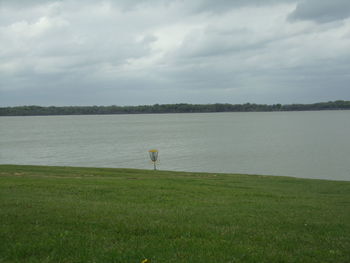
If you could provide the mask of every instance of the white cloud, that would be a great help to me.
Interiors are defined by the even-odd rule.
[[[350,64],[348,48],[350,40],[350,19],[339,14],[340,19],[325,23],[314,23],[322,20],[323,12],[317,19],[317,14],[310,19],[301,18],[299,11],[315,3],[311,0],[300,2],[290,0],[280,1],[218,1],[215,6],[212,1],[196,0],[191,2],[158,0],[144,1],[89,1],[64,0],[60,1],[27,1],[25,5],[19,5],[20,1],[4,1],[0,7],[0,104],[7,105],[23,103],[24,99],[18,97],[18,91],[28,95],[28,104],[112,104],[137,104],[183,102],[203,103],[214,102],[240,103],[248,101],[265,103],[294,102],[302,97],[305,103],[319,99],[318,91],[330,99],[349,99],[350,92],[345,89],[350,77],[343,72]],[[70,98],[59,94],[69,91]],[[36,97],[35,93],[45,94]]]

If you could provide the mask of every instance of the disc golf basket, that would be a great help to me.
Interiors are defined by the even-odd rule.
[[[152,162],[154,166],[154,170],[156,170],[156,164],[158,157],[158,150],[154,149],[150,150],[149,151],[149,155]]]

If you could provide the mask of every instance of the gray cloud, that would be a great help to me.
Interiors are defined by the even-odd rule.
[[[197,0],[193,1],[190,2],[192,2],[192,6],[195,11],[202,12],[214,13],[219,12],[219,13],[224,12],[226,12],[235,8],[249,7],[254,6],[258,7],[265,6],[269,6],[279,4],[288,3],[292,3],[295,1],[291,0],[267,0],[263,1],[259,0],[219,0],[215,1],[207,0]]]
[[[346,0],[331,0],[333,1],[325,0],[303,0],[298,3],[294,11],[290,14],[289,19],[290,21],[297,20],[309,20],[314,21],[320,23],[325,23],[345,19],[350,17],[350,1]]]
[[[28,104],[51,105],[99,105],[118,104],[122,105],[183,102],[196,103],[213,103],[217,102],[242,103],[249,101],[260,103],[287,103],[337,99],[350,99],[349,78],[347,70],[350,66],[349,48],[350,44],[350,20],[338,14],[336,19],[343,19],[341,23],[307,23],[303,20],[325,21],[322,12],[302,16],[301,10],[308,10],[317,3],[313,1],[299,2],[290,0],[246,1],[222,1],[196,0],[190,2],[157,0],[119,1],[80,1],[76,0],[44,1],[15,1],[1,0],[0,9],[0,106]],[[329,13],[336,14],[334,7]],[[321,5],[323,10],[327,9],[325,5]]]

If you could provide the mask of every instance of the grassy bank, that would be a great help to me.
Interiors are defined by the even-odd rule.
[[[164,262],[307,262],[350,262],[350,182],[329,181],[260,176],[153,171],[124,169],[107,169],[0,165],[0,262],[139,262],[146,257],[155,263]]]

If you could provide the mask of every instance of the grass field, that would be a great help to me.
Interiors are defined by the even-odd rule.
[[[350,262],[350,182],[299,179],[284,177],[155,171],[142,170],[0,165],[0,262],[132,262],[139,263],[147,257],[152,263],[189,262],[219,262]]]

